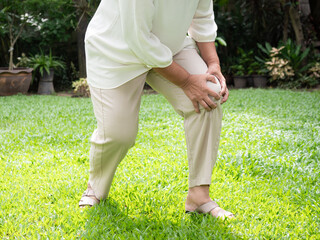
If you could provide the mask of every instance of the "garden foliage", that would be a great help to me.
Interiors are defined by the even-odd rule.
[[[14,33],[17,34],[22,24],[25,24],[24,29],[14,48],[13,61],[17,65],[17,58],[24,54],[29,57],[39,54],[39,46],[47,55],[51,48],[53,55],[63,59],[67,67],[56,72],[55,86],[59,89],[71,88],[73,81],[79,79],[79,67],[78,60],[84,58],[84,54],[78,55],[77,41],[82,42],[78,33],[84,33],[87,22],[93,14],[99,4],[100,0],[1,0],[0,5],[0,66],[8,66],[9,60],[9,51],[10,47],[8,33],[8,17],[14,20]],[[289,0],[280,1],[276,0],[216,0],[214,3],[215,19],[219,28],[217,42],[222,46],[217,48],[220,58],[222,70],[225,75],[234,75],[239,69],[245,74],[262,74],[263,70],[257,61],[249,63],[249,69],[241,64],[238,59],[242,57],[241,49],[252,59],[260,53],[256,43],[263,45],[267,42],[276,47],[284,40],[288,38],[295,39],[295,32],[288,18],[288,6],[298,8],[297,1]],[[303,26],[304,42],[310,49],[306,62],[314,65],[319,59],[314,56],[313,41],[318,41],[320,34],[318,30],[318,25],[312,25],[311,21],[317,21],[313,16],[313,9],[310,16],[299,16]],[[288,84],[278,84],[287,87],[311,87],[317,83],[304,70],[301,76],[295,72],[295,78]],[[317,10],[316,1],[309,1],[312,7]]]
[[[312,56],[309,56],[310,48],[302,49],[301,46],[297,45],[290,39],[288,41],[279,43],[278,47],[272,47],[269,43],[265,43],[265,46],[258,44],[259,48],[263,54],[263,58],[256,56],[256,58],[259,62],[264,64],[267,71],[266,71],[270,76],[270,81],[277,86],[282,87],[293,88],[308,87],[312,87],[320,83],[320,79],[317,75],[317,59],[320,59],[320,55],[316,56],[313,60]]]
[[[88,83],[86,78],[81,78],[77,81],[73,82],[72,87],[74,88],[74,92],[75,96],[84,97],[90,97],[90,91]]]
[[[1,10],[0,15],[0,66],[4,67],[9,65],[9,56],[8,51],[10,47],[9,30],[9,25],[13,23],[13,32],[15,37],[23,26],[21,35],[14,48],[13,64],[18,64],[18,57],[24,55],[29,58],[39,53],[39,47],[45,54],[49,54],[49,50],[52,49],[53,54],[68,60],[68,69],[55,72],[59,80],[56,85],[66,85],[71,84],[69,79],[70,75],[70,61],[77,61],[74,59],[70,60],[68,55],[71,48],[72,33],[77,25],[74,3],[73,0],[0,0],[0,7]]]

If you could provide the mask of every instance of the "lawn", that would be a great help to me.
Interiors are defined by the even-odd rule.
[[[90,99],[53,96],[16,96],[0,98],[0,207],[0,238],[5,239],[320,239],[320,169],[320,91],[312,92],[281,90],[247,90],[231,90],[229,100],[224,106],[224,117],[219,156],[212,178],[211,195],[223,207],[235,213],[237,219],[230,221],[223,221],[200,215],[188,215],[184,213],[184,203],[188,187],[187,182],[188,173],[182,120],[161,95],[144,95],[142,99],[139,133],[135,145],[118,168],[109,199],[90,209],[80,210],[77,204],[85,188],[88,177],[90,136],[96,125]]]

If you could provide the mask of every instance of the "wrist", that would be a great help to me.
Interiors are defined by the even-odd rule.
[[[216,69],[220,71],[221,71],[220,63],[218,62],[209,62],[208,64],[207,62],[208,68],[211,68]]]
[[[188,75],[186,75],[183,81],[178,85],[181,89],[185,89],[189,84],[190,82],[191,74],[188,73]]]

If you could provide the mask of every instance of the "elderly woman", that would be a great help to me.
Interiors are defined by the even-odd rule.
[[[209,197],[209,189],[213,167],[216,161],[220,136],[222,117],[221,104],[228,100],[228,90],[223,76],[221,72],[219,62],[214,43],[217,27],[214,21],[212,0],[102,0],[95,14],[88,27],[85,40],[87,63],[87,75],[95,116],[97,120],[97,128],[94,132],[91,139],[90,162],[90,173],[88,186],[79,203],[79,207],[92,206],[107,198],[116,169],[121,160],[125,157],[127,152],[134,144],[138,128],[138,117],[141,96],[145,82],[158,92],[163,94],[178,114],[184,118],[184,124],[186,139],[189,168],[189,187],[185,205],[186,212],[210,213],[213,217],[230,218],[234,215],[222,209]]]

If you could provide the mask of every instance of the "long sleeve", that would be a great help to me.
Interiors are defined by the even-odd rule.
[[[122,24],[122,29],[124,38],[127,43],[129,47],[139,60],[145,65],[151,68],[155,67],[159,67],[161,68],[169,66],[172,62],[172,53],[170,49],[166,46],[160,42],[159,38],[152,33],[152,25],[153,19],[155,12],[155,8],[153,0],[119,0],[119,4],[120,16]]]
[[[188,33],[195,41],[200,42],[207,42],[214,41],[216,37],[217,33],[217,26],[214,20],[213,5],[212,0],[200,0],[195,14],[193,18],[192,23],[189,29]]]

